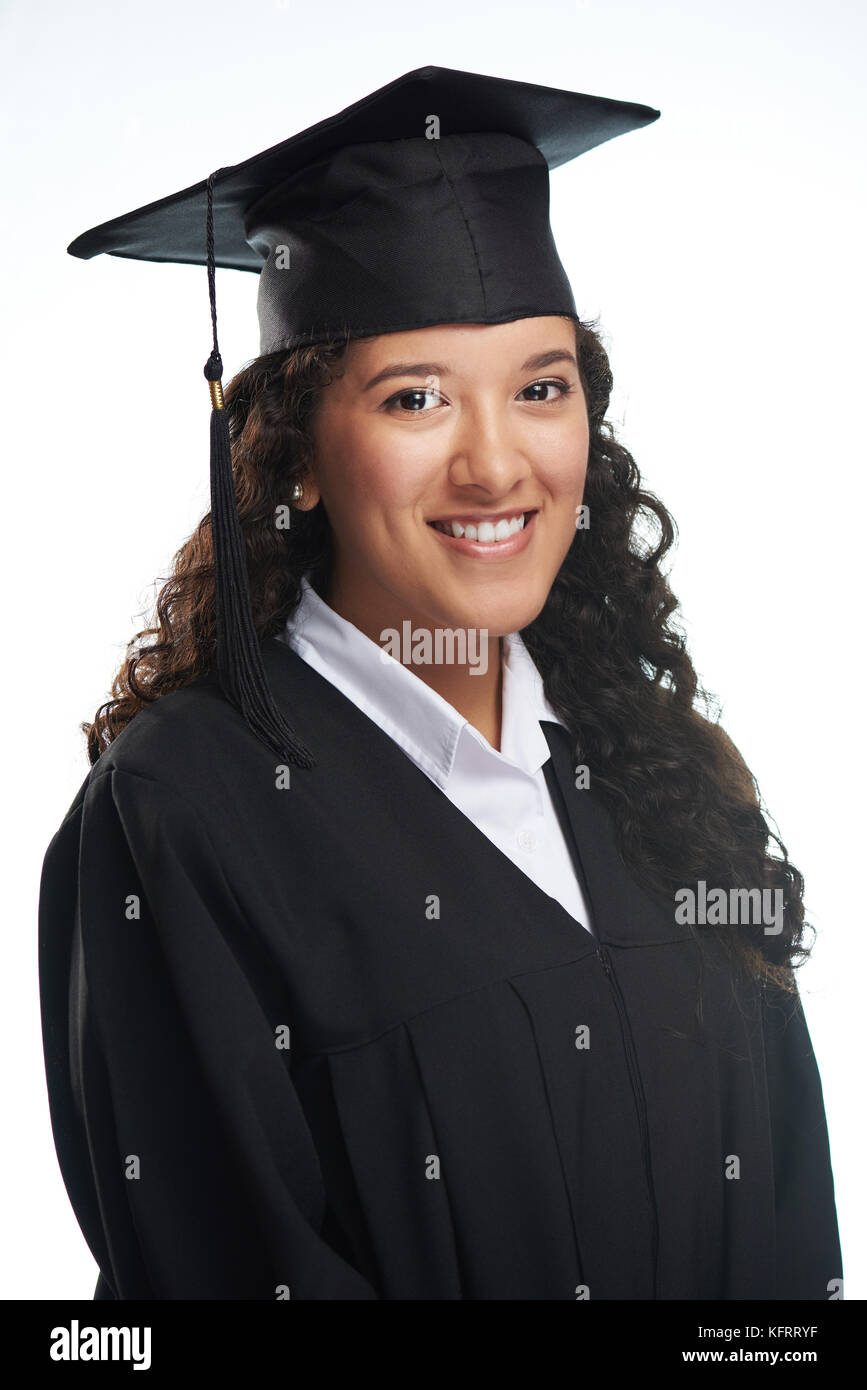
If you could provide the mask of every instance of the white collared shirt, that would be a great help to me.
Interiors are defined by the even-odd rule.
[[[562,723],[545,697],[541,676],[518,632],[503,637],[502,729],[500,751],[428,684],[325,603],[305,577],[301,582],[301,598],[280,638],[381,728],[442,791],[517,867],[589,931],[593,931],[589,912],[542,770],[551,753],[539,722],[540,718]]]

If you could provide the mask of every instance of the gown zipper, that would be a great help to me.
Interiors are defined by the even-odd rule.
[[[648,1195],[651,1211],[652,1266],[653,1270],[653,1298],[656,1299],[657,1285],[658,1237],[658,1217],[652,1172],[646,1104],[646,1100],[640,1076],[633,1038],[624,1001],[609,953],[604,946],[599,946],[595,952],[609,981],[618,1014],[632,1088],[639,1122]]]

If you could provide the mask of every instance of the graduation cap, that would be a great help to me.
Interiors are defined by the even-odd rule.
[[[215,267],[257,272],[261,354],[322,342],[456,323],[492,324],[545,315],[575,315],[575,300],[554,243],[549,222],[549,170],[619,135],[653,122],[661,113],[648,106],[428,65],[406,74],[320,123],[236,165],[219,169],[198,184],[93,228],[71,242],[68,253],[85,259],[103,253],[134,259],[207,265],[213,344],[204,372],[211,392],[211,507],[217,611],[217,670],[223,693],[237,706],[257,735],[286,761],[309,767],[311,756],[296,740],[268,689],[250,605],[243,540],[236,508],[216,320]]]

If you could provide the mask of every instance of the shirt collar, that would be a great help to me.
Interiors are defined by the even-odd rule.
[[[301,599],[287,621],[283,638],[303,659],[339,689],[395,741],[420,768],[444,790],[452,771],[462,738],[473,737],[491,757],[504,760],[533,776],[550,757],[550,750],[539,722],[542,718],[563,724],[544,694],[542,678],[519,633],[510,633],[503,638],[503,675],[501,751],[495,750],[464,716],[406,666],[387,655],[368,636],[325,603],[305,577],[301,581]]]

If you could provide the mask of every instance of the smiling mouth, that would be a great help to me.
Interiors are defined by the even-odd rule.
[[[495,520],[482,517],[431,521],[426,523],[448,536],[458,539],[464,538],[483,544],[495,545],[511,539],[514,535],[518,534],[535,514],[535,509],[502,515]]]

